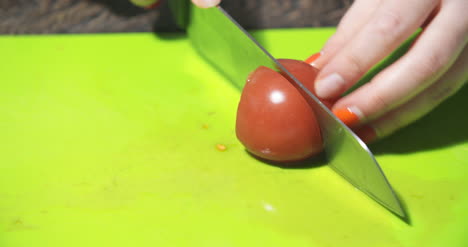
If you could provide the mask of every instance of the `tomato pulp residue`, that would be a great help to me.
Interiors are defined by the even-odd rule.
[[[216,149],[221,152],[223,152],[227,150],[227,147],[225,145],[221,144],[216,144]]]

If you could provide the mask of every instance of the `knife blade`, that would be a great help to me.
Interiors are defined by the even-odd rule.
[[[406,219],[406,213],[400,201],[375,158],[365,143],[361,140],[345,125],[298,80],[288,71],[220,6],[207,9],[196,8],[184,0],[176,0],[173,6],[175,10],[175,15],[179,25],[186,28],[190,40],[193,46],[201,56],[239,88],[243,88],[247,76],[259,66],[264,66],[284,73],[291,82],[295,83],[316,114],[320,125],[326,155],[330,166],[339,174],[354,186],[398,216]]]

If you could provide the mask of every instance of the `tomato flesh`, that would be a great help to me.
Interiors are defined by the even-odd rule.
[[[250,153],[261,158],[273,161],[295,161],[305,159],[322,151],[322,142],[319,125],[312,109],[298,90],[284,77],[279,73],[271,69],[262,66],[255,70],[249,77],[242,93],[237,112],[236,129],[237,137]],[[313,82],[317,73],[315,68],[301,61],[288,60],[279,61],[311,90],[313,86]]]

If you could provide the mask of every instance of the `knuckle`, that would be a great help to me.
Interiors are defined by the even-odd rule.
[[[378,109],[378,112],[385,112],[390,109],[391,105],[388,99],[385,97],[380,93],[377,92],[369,96],[368,100],[368,104],[374,109]]]
[[[424,55],[424,59],[421,59],[416,65],[415,63],[416,68],[415,70],[418,75],[425,79],[427,79],[440,72],[444,66],[448,62],[445,58],[445,56],[443,56],[439,55],[439,53],[433,50]]]
[[[362,60],[356,55],[352,53],[348,53],[344,58],[345,62],[346,63],[348,67],[347,69],[352,72],[352,74],[358,77],[362,75],[366,72],[366,68]]]
[[[401,29],[402,23],[402,17],[396,12],[395,12],[388,11],[384,12],[380,15],[375,23],[373,31],[377,34],[383,37],[387,37],[391,36],[396,33]]]

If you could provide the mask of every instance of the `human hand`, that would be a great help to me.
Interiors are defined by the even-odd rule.
[[[164,0],[131,0],[129,1],[138,6],[149,9],[154,8],[155,8]],[[204,8],[214,7],[215,6],[219,4],[221,0],[192,0],[193,3],[199,7]]]
[[[367,142],[386,136],[420,118],[457,91],[468,81],[468,16],[465,12],[468,8],[468,0],[396,0],[392,1],[356,0],[339,25],[336,33],[325,45],[319,58],[310,63],[321,70],[316,81],[315,90],[318,97],[324,99],[338,99],[334,105],[332,110],[343,122],[352,128]],[[339,99],[337,98],[353,86],[369,69],[388,55],[414,33],[420,26],[424,29],[405,55],[375,76],[370,82],[360,87],[353,92]]]

